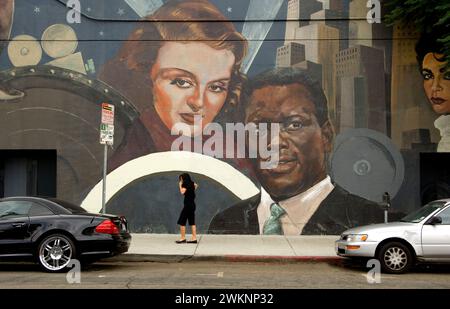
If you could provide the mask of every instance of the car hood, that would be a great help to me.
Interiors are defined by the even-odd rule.
[[[403,222],[389,222],[391,223],[374,224],[357,227],[345,231],[341,234],[365,234],[371,232],[385,230],[393,231],[396,230],[404,231],[417,228],[418,224],[419,223]]]

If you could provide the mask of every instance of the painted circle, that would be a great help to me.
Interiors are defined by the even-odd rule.
[[[59,58],[67,56],[74,53],[78,45],[78,41],[77,36],[73,28],[67,25],[61,24],[55,24],[48,27],[44,32],[42,36],[42,47],[47,55],[53,58]]]
[[[354,172],[358,175],[363,176],[368,174],[369,172],[370,174],[371,166],[371,165],[369,161],[362,159],[364,160],[359,160],[354,163],[353,168]]]
[[[404,163],[402,155],[390,139],[385,135],[381,133],[370,129],[359,128],[357,129],[347,129],[336,137],[334,145],[334,150],[331,159],[331,168],[330,173],[334,181],[348,191],[352,193],[373,201],[382,202],[383,192],[387,192],[393,197],[397,194],[404,180]]]
[[[21,35],[14,37],[8,46],[8,55],[11,62],[15,67],[20,67],[32,65],[37,65],[42,58],[42,49],[38,41],[33,37],[29,35]]]

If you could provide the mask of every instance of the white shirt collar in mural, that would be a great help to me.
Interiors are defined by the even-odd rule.
[[[279,202],[279,205],[288,213],[280,219],[282,224],[284,235],[300,235],[305,225],[316,211],[322,202],[334,188],[334,187],[329,176],[327,177],[306,191],[290,198]],[[260,232],[262,235],[262,228],[265,222],[270,216],[270,205],[275,202],[266,191],[261,186],[261,200],[257,210]]]
[[[438,145],[437,151],[440,152],[450,152],[450,115],[443,115],[441,116],[435,120],[434,125],[440,132],[441,138]]]

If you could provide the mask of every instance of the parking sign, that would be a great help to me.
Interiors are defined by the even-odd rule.
[[[113,144],[114,130],[114,105],[106,103],[102,103],[101,123],[100,128],[100,144],[106,144],[111,145]]]

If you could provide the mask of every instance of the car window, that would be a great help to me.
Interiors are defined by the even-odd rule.
[[[33,204],[29,212],[29,216],[31,217],[40,216],[54,215],[54,213],[44,206],[36,203],[33,203]]]
[[[445,202],[432,202],[428,204],[406,216],[401,219],[400,221],[404,222],[408,222],[417,223],[421,221],[435,211],[441,208],[445,205]]]
[[[438,216],[442,218],[442,224],[445,225],[450,225],[450,207],[448,207],[448,208],[438,214]]]
[[[60,200],[53,198],[49,198],[49,200],[61,206],[72,213],[73,214],[82,213],[86,213],[86,210],[81,207],[74,204],[70,203],[66,201]]]
[[[0,220],[8,219],[16,217],[27,217],[31,207],[32,207],[32,203],[28,201],[3,201],[5,202],[0,202]]]

